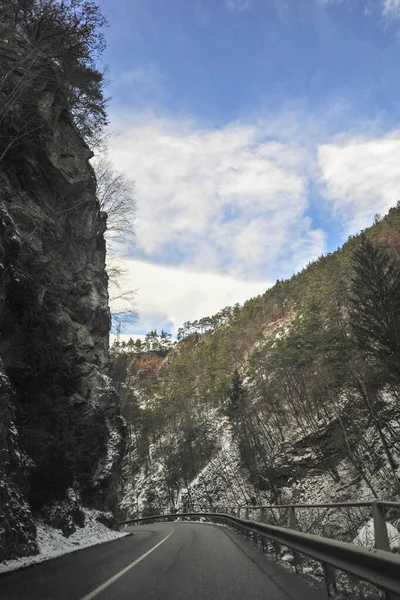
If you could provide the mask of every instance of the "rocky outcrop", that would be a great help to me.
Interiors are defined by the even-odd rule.
[[[108,337],[110,321],[105,263],[105,243],[106,215],[100,211],[96,195],[96,180],[89,162],[92,154],[75,127],[56,74],[43,57],[34,54],[26,40],[2,32],[0,43],[0,63],[9,76],[0,91],[0,109],[2,113],[0,147],[0,432],[0,560],[36,552],[34,513],[51,513],[49,505],[62,502],[67,506],[72,493],[83,502],[100,510],[113,510],[116,505],[117,472],[124,446],[125,426],[119,412],[117,395],[104,371],[108,362]],[[81,525],[75,499],[70,512],[72,527]]]

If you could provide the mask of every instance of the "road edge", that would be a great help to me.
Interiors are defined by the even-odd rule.
[[[0,579],[17,572],[28,569],[33,568],[42,564],[46,562],[53,561],[78,552],[105,544],[119,541],[133,535],[133,532],[127,532],[125,536],[99,541],[95,543],[71,550],[62,554],[55,556],[43,557],[43,559],[37,561],[30,564],[18,566],[12,569],[5,571],[0,572]],[[37,554],[32,556],[38,556]]]

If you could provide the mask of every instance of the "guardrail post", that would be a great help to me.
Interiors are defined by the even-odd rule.
[[[385,517],[385,511],[384,507],[376,501],[372,503],[372,511],[374,526],[374,547],[377,549],[388,551],[390,552],[390,544],[387,529]],[[400,597],[389,592],[386,592],[385,595],[386,600],[398,600]]]
[[[301,555],[298,551],[292,550],[293,553],[294,565],[296,573],[301,573],[302,571],[302,560]],[[289,526],[291,529],[298,530],[295,512],[294,506],[290,506],[289,509]]]
[[[324,578],[328,597],[336,596],[337,590],[335,571],[334,568],[330,565],[326,563],[323,563],[324,574]]]
[[[265,553],[267,552],[268,542],[266,537],[262,535],[259,535],[260,538],[263,551]],[[260,508],[259,520],[262,524],[265,520],[265,511],[264,507],[263,507]]]
[[[245,510],[245,520],[249,520],[249,507],[246,507]],[[248,541],[251,539],[251,535],[250,531],[246,529],[245,532],[246,537]]]
[[[382,505],[375,501],[372,505],[372,511],[374,526],[374,536],[375,540],[374,547],[377,549],[383,550],[390,551],[390,546],[388,534],[386,525],[384,509]]]
[[[268,549],[268,541],[266,537],[264,536],[259,536],[261,537],[261,541],[262,549],[264,553],[267,553]]]
[[[240,518],[241,514],[241,508],[242,507],[238,506],[237,511],[237,517]]]
[[[276,541],[273,541],[274,548],[275,552],[275,557],[278,562],[278,560],[282,553],[282,548],[280,543]]]

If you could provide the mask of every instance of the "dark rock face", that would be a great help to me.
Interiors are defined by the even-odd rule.
[[[0,312],[0,560],[37,552],[32,511],[47,516],[48,521],[57,522],[57,518],[49,508],[54,503],[64,502],[64,509],[72,493],[90,506],[107,511],[115,509],[118,469],[124,448],[125,424],[119,413],[117,397],[108,377],[103,374],[108,362],[108,334],[110,323],[108,300],[104,234],[106,223],[95,196],[96,182],[89,160],[92,154],[75,128],[60,87],[50,65],[38,57],[23,81],[22,92],[15,102],[10,119],[4,118],[5,141],[0,151]],[[7,81],[10,87],[20,85],[25,71],[18,67],[21,55],[27,51],[27,42],[2,32],[0,43],[0,62],[14,69]],[[60,520],[60,528],[70,531],[74,524],[81,525],[81,513],[73,501]],[[27,122],[26,113],[28,100],[35,119],[35,127],[7,149],[8,142]]]

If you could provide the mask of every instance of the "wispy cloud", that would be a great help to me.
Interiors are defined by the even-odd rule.
[[[370,138],[348,137],[333,143],[320,146],[318,155],[322,176],[322,193],[331,203],[335,214],[343,221],[347,233],[354,233],[371,224],[374,214],[379,213],[383,214],[396,203],[400,195],[400,131],[395,131],[382,137]]]
[[[239,12],[237,13],[243,12],[251,8],[253,0],[226,0],[226,5],[229,10],[233,12]]]
[[[400,18],[400,0],[382,0],[382,11],[384,16],[391,19],[396,18]]]
[[[113,76],[110,87],[112,94],[118,98],[129,98],[129,102],[133,104],[142,104],[151,103],[152,106],[158,105],[164,101],[167,93],[164,78],[156,66],[147,66],[134,69],[123,71],[118,74]]]

